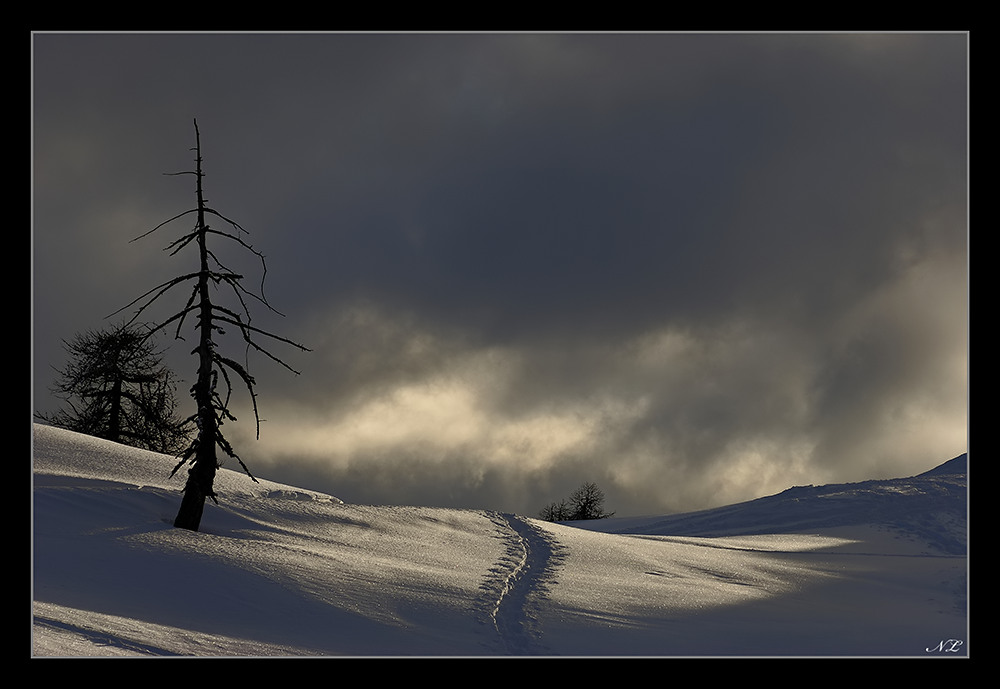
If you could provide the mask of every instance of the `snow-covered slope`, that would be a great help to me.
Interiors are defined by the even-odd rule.
[[[266,481],[256,484],[236,471],[222,469],[217,485],[221,506],[207,505],[201,533],[171,528],[183,481],[168,478],[174,459],[39,425],[33,428],[33,654],[40,656],[313,656],[640,655],[644,656],[845,655],[966,657],[965,473],[955,471],[957,460],[912,479],[792,489],[776,496],[707,512],[645,519],[556,524],[485,510],[349,505],[327,494]]]
[[[920,543],[928,553],[966,555],[967,487],[967,455],[963,454],[931,470],[910,478],[865,481],[856,483],[793,487],[778,494],[720,508],[663,517],[619,519],[576,523],[579,527],[618,533],[637,533],[671,535],[726,536],[736,535],[815,532],[867,525],[887,530]]]

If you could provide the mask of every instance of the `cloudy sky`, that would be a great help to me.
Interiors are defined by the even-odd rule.
[[[197,268],[193,251],[170,258],[163,248],[191,226],[180,220],[135,243],[129,240],[194,205],[193,177],[163,175],[193,168],[194,118],[200,127],[209,204],[243,225],[267,259],[266,294],[283,318],[255,309],[255,323],[305,344],[312,352],[274,348],[301,376],[254,358],[263,423],[259,442],[243,397],[228,435],[256,475],[327,491],[349,502],[489,508],[531,514],[588,480],[599,484],[619,516],[693,510],[759,497],[794,486],[913,475],[966,451],[968,375],[968,36],[963,34],[192,34],[34,34],[33,38],[33,408],[52,411],[52,367],[66,363],[60,340],[112,323],[106,317],[165,279]],[[161,340],[180,379],[182,409],[197,367],[188,341]],[[184,306],[179,292],[153,315],[166,317]],[[219,244],[218,252],[242,266],[239,247]]]

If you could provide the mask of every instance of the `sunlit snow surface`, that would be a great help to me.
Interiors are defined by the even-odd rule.
[[[692,514],[560,524],[488,511],[420,507],[348,505],[327,494],[250,478],[224,467],[216,484],[221,506],[207,505],[201,533],[172,528],[183,479],[168,477],[175,459],[36,424],[33,434],[33,656],[874,656],[967,657],[966,465],[964,456],[915,478],[798,488],[747,503]]]

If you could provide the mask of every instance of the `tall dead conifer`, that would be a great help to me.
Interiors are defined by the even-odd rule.
[[[198,252],[199,269],[174,278],[148,291],[124,307],[119,312],[143,302],[132,317],[133,321],[163,295],[176,286],[193,283],[192,291],[183,309],[150,328],[150,335],[176,322],[175,338],[182,340],[181,329],[188,316],[195,315],[198,344],[192,352],[198,359],[197,379],[191,389],[197,410],[190,418],[197,426],[196,436],[183,452],[171,475],[187,463],[191,463],[181,505],[174,522],[175,527],[198,531],[207,497],[217,502],[213,486],[218,465],[217,448],[236,460],[252,480],[257,481],[222,433],[221,426],[228,420],[236,421],[229,409],[232,372],[244,383],[251,399],[259,438],[260,424],[254,379],[245,365],[221,353],[214,338],[225,333],[225,326],[235,327],[242,336],[247,349],[261,353],[294,373],[299,373],[258,343],[258,336],[279,341],[301,350],[310,351],[302,345],[253,326],[245,297],[253,298],[277,314],[263,295],[263,275],[267,275],[264,256],[241,237],[248,232],[243,227],[208,205],[204,195],[200,132],[195,119],[195,170],[169,174],[195,176],[197,206],[165,221],[132,241],[145,237],[177,219],[194,214],[196,219],[192,230],[166,246],[172,256],[193,242]],[[260,295],[250,291],[242,285],[243,276],[226,268],[209,246],[209,236],[234,241],[259,259],[262,271]],[[228,308],[212,301],[212,285],[229,287],[240,305],[239,310]],[[210,216],[218,219],[231,229],[216,229],[207,222]],[[219,389],[220,376],[225,387],[224,396]]]

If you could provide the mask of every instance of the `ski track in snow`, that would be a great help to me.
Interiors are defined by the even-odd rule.
[[[541,635],[534,612],[539,601],[545,597],[557,566],[562,558],[560,554],[561,548],[551,535],[517,515],[487,511],[487,516],[498,526],[499,536],[505,543],[505,553],[490,570],[486,580],[481,587],[486,597],[482,605],[506,652],[515,655],[539,655],[547,652],[541,642]]]

